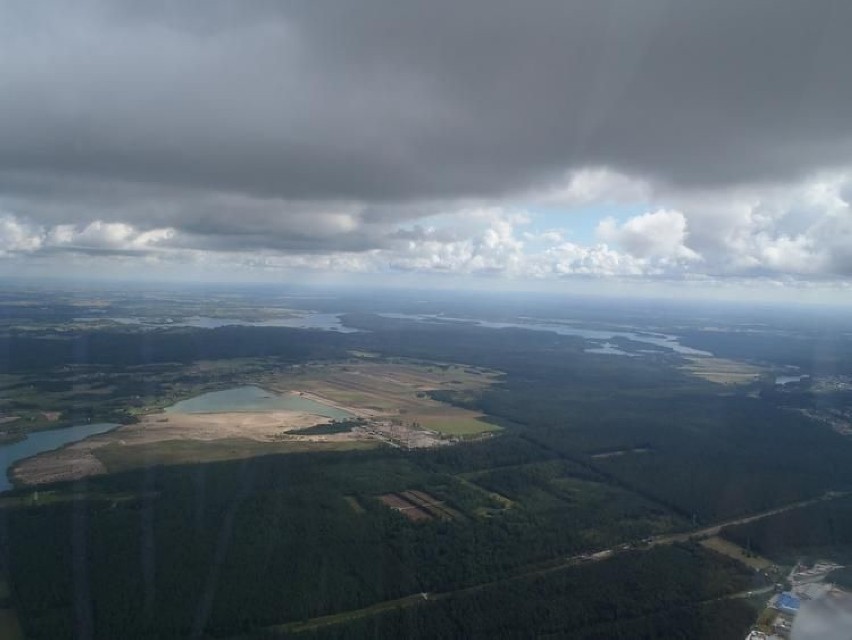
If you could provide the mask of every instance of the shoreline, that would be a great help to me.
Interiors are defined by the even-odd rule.
[[[345,405],[310,391],[302,391],[295,389],[284,392],[288,394],[300,396],[318,403],[323,404],[348,413],[357,418],[372,418],[382,414],[366,409],[360,409]]]
[[[9,482],[12,485],[10,489],[0,492],[0,494],[26,488],[33,485],[21,478],[20,469],[21,466],[40,457],[46,457],[52,454],[60,455],[75,446],[93,439],[114,434],[119,430],[134,425],[117,424],[113,423],[115,426],[105,431],[98,433],[89,435],[77,440],[65,443],[56,448],[44,450],[33,455],[18,459],[8,466],[6,470],[6,475]],[[47,480],[36,484],[44,484],[53,480]]]
[[[235,438],[243,438],[262,443],[270,443],[280,440],[282,436],[299,441],[333,441],[351,438],[288,435],[288,432],[331,422],[331,418],[306,412],[278,410],[255,412],[176,413],[171,414],[151,413],[141,417],[140,422],[130,425],[118,425],[114,428],[17,461],[8,469],[7,474],[13,490],[52,482],[69,481],[108,472],[94,451],[106,446],[130,447],[176,441],[194,441],[200,444]]]
[[[288,432],[333,422],[335,418],[298,410],[241,410],[194,412],[168,412],[166,407],[157,407],[137,416],[138,422],[131,424],[116,424],[113,428],[14,461],[7,469],[7,477],[12,491],[54,482],[71,481],[108,472],[94,451],[105,446],[132,446],[175,441],[191,440],[201,443],[238,437],[263,442],[279,441],[282,437],[286,440],[320,442],[353,439],[352,435],[299,436]],[[350,418],[336,419],[374,419],[385,414],[375,410],[353,407],[313,392],[296,388],[282,388],[274,384],[254,384],[272,394],[300,397],[349,414]]]

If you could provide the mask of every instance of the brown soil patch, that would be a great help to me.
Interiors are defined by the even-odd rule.
[[[414,490],[410,490],[401,492],[385,494],[377,497],[382,503],[413,521],[420,521],[433,519],[450,520],[461,518],[461,514],[446,506],[442,502],[425,492]]]
[[[391,493],[379,496],[379,500],[387,506],[394,510],[399,512],[412,521],[418,521],[431,520],[432,516],[426,511],[420,507],[410,502],[398,494]]]
[[[35,484],[76,479],[87,476],[100,474],[107,471],[94,454],[95,450],[110,444],[131,446],[178,440],[212,441],[226,439],[241,438],[264,442],[273,442],[285,439],[314,442],[344,441],[358,439],[357,434],[347,433],[313,436],[287,435],[290,431],[329,422],[329,419],[302,412],[277,411],[260,413],[162,414],[145,415],[139,423],[120,427],[110,432],[90,437],[60,449],[26,459],[14,466],[12,473],[14,479],[24,484]]]

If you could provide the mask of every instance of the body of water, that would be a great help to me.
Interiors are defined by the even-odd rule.
[[[296,394],[276,394],[255,386],[248,385],[231,389],[206,393],[178,402],[164,410],[168,413],[205,413],[283,411],[299,411],[326,417],[337,420],[342,420],[353,417],[351,413]]]
[[[584,349],[584,352],[588,353],[621,356],[631,357],[636,354],[629,353],[619,348],[612,343],[608,342],[604,342],[602,345]]]
[[[94,423],[74,426],[53,430],[30,433],[25,440],[10,444],[0,446],[0,465],[3,471],[0,481],[0,491],[5,491],[13,488],[7,476],[9,468],[17,462],[44,452],[57,449],[63,446],[83,439],[87,437],[109,431],[120,425],[109,423]]]
[[[811,377],[807,375],[777,375],[775,378],[775,385],[784,385],[790,383],[799,382],[804,379]]]
[[[111,320],[122,324],[139,325],[149,327],[192,327],[212,329],[227,326],[278,327],[309,329],[316,329],[346,333],[356,332],[359,330],[343,326],[339,314],[327,313],[308,313],[303,315],[259,321],[249,321],[236,318],[228,318],[201,316],[184,317],[176,320],[135,317],[114,317],[96,318],[99,320]],[[94,320],[95,318],[81,318],[81,320]]]
[[[499,329],[510,328],[517,328],[538,331],[547,331],[562,335],[575,336],[598,342],[611,340],[615,338],[622,338],[633,341],[652,345],[671,350],[683,355],[702,356],[713,356],[710,352],[694,349],[680,344],[677,336],[665,334],[593,329],[588,329],[564,323],[552,322],[496,322],[481,320],[429,315],[389,314],[379,314],[383,317],[416,320],[422,322],[445,323],[453,322],[466,323],[482,327]]]

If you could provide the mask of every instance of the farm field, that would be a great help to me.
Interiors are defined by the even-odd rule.
[[[464,437],[499,431],[500,427],[489,423],[478,417],[469,417],[461,414],[458,410],[454,411],[416,414],[407,417],[427,429],[448,435]]]
[[[423,428],[454,436],[471,436],[500,430],[498,426],[485,422],[483,413],[449,405],[433,399],[429,394],[434,391],[475,392],[482,391],[499,380],[501,373],[492,370],[461,365],[400,362],[390,363],[373,362],[371,358],[364,362],[339,364],[305,365],[284,373],[267,375],[259,383],[275,391],[297,391],[314,395],[323,400],[362,416],[392,418],[408,425],[416,424]]]
[[[757,381],[767,370],[750,364],[727,359],[712,357],[688,357],[688,364],[683,366],[683,370],[695,376],[714,383],[726,385],[741,385],[748,384]]]

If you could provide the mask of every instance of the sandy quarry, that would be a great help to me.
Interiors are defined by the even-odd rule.
[[[330,422],[328,418],[302,412],[274,411],[268,412],[201,413],[193,414],[153,414],[143,417],[139,423],[120,427],[110,432],[90,437],[55,451],[47,452],[20,462],[11,470],[14,480],[26,484],[37,484],[78,479],[82,477],[103,473],[107,470],[92,452],[110,443],[129,446],[176,440],[191,440],[208,441],[231,438],[246,438],[263,442],[276,441],[289,431]],[[353,438],[354,434],[344,433],[325,436],[286,436],[290,439],[314,441],[344,440]]]
[[[272,376],[256,383],[271,392],[295,394],[348,412],[367,421],[370,425],[346,433],[319,435],[289,434],[294,430],[330,422],[328,418],[296,411],[231,412],[221,413],[155,413],[142,417],[140,423],[121,427],[109,433],[91,437],[58,450],[21,461],[12,470],[13,479],[24,484],[35,484],[74,479],[107,472],[94,452],[105,445],[130,446],[170,441],[213,441],[221,439],[249,439],[259,442],[289,441],[335,443],[376,440],[395,446],[416,448],[447,445],[450,441],[400,422],[420,422],[429,427],[431,419],[471,421],[481,414],[441,404],[421,392],[436,389],[479,389],[491,384],[497,375],[493,372],[470,372],[465,366],[441,367],[400,364],[348,363],[306,367],[297,375]]]

